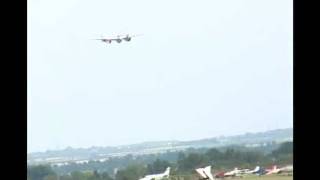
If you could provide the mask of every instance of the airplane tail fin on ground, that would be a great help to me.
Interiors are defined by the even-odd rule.
[[[211,180],[214,180],[213,176],[211,172],[211,166],[208,166],[204,168],[204,172],[207,177]]]
[[[203,178],[207,178],[206,174],[203,172],[203,168],[200,168],[196,169],[196,172]]]
[[[260,168],[259,166],[256,166],[254,170],[254,172],[258,172]]]
[[[169,176],[170,172],[170,167],[167,167],[166,171],[164,173],[165,176]]]
[[[206,166],[208,167],[195,169],[196,171],[202,178],[207,179],[209,178],[210,180],[214,180],[214,178],[211,172],[211,166]]]

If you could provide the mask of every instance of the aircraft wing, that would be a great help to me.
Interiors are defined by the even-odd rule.
[[[223,174],[226,176],[230,176],[233,175],[231,172],[227,172]]]
[[[282,168],[281,167],[280,171],[293,171],[293,166],[287,166]]]
[[[228,171],[230,172],[226,172],[225,175],[226,176],[231,176],[235,175],[235,172],[233,171]]]

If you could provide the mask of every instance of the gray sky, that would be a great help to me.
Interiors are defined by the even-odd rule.
[[[229,135],[291,127],[293,123],[293,28],[292,0],[174,0],[133,0],[29,0],[28,5],[28,152],[40,151],[64,148],[68,146],[75,147],[106,146],[161,140],[188,140],[225,135]],[[91,39],[106,35],[114,35],[118,33],[143,34],[129,42],[106,44]]]

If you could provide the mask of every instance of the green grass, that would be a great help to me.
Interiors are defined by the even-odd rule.
[[[245,176],[242,178],[230,178],[228,179],[238,180],[242,179],[243,180],[293,180],[293,176],[279,175],[269,175],[257,176],[253,175],[251,176]],[[227,179],[226,177],[225,179]]]

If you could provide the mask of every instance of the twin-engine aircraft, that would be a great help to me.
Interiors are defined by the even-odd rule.
[[[108,44],[111,44],[113,40],[114,41],[118,43],[121,43],[123,41],[127,41],[127,42],[131,41],[132,38],[137,36],[141,36],[139,35],[132,35],[126,34],[128,35],[117,35],[116,37],[112,38],[105,38],[93,39],[96,40],[102,40],[100,41],[104,42]]]

